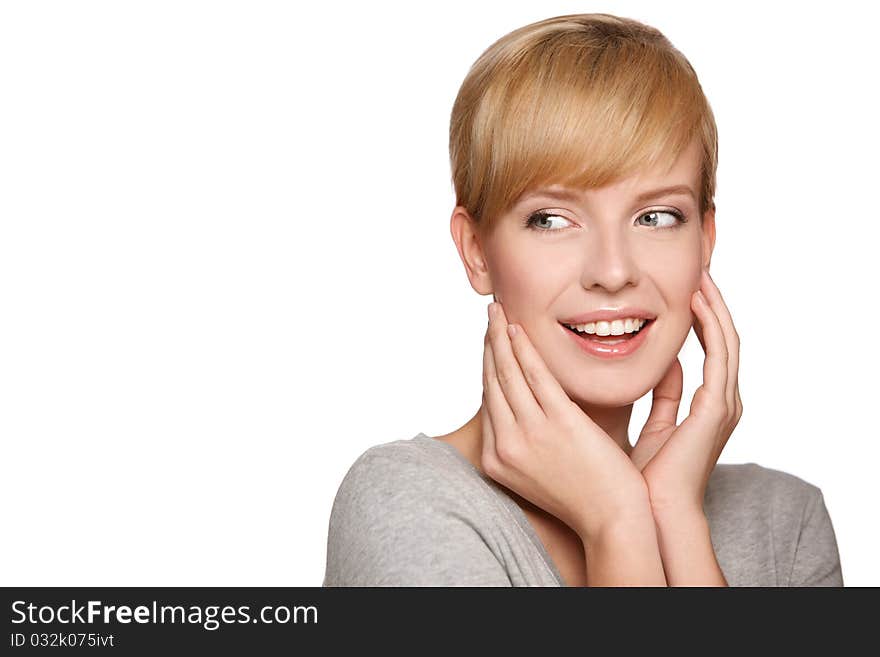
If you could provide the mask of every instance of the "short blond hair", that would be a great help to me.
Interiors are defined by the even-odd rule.
[[[450,159],[456,204],[462,206],[486,230],[527,191],[552,183],[583,189],[600,187],[645,168],[653,168],[666,157],[670,166],[696,136],[702,144],[700,215],[714,207],[718,147],[715,118],[692,66],[659,30],[638,21],[602,13],[562,15],[532,23],[506,34],[485,50],[471,67],[455,99],[450,120]]]

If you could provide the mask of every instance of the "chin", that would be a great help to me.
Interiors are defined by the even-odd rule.
[[[654,389],[679,353],[691,329],[690,325],[680,326],[675,318],[669,318],[672,322],[671,327],[667,321],[658,322],[655,328],[660,331],[648,336],[648,341],[624,360],[603,362],[597,359],[593,362],[580,357],[576,362],[567,356],[557,364],[548,358],[547,364],[571,400],[582,405],[612,408],[618,408],[631,405]]]
[[[620,382],[609,381],[607,378],[596,385],[583,383],[572,389],[566,388],[566,393],[573,402],[591,406],[598,406],[610,408],[617,408],[631,405],[651,390],[650,384],[638,385],[630,379]]]

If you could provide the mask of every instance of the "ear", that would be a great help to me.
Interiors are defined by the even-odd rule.
[[[711,257],[714,249],[716,233],[715,218],[715,207],[705,212],[703,216],[702,227],[702,262],[704,267],[708,269],[710,265]]]
[[[481,295],[489,294],[493,292],[491,277],[488,270],[482,242],[484,236],[478,225],[463,206],[456,206],[453,211],[450,223],[450,231],[460,257],[464,265],[466,274],[473,289]]]

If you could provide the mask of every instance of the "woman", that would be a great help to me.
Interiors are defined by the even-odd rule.
[[[470,69],[451,111],[450,155],[457,202],[450,229],[473,289],[493,296],[484,344],[482,405],[465,425],[441,437],[417,436],[370,447],[350,468],[337,493],[330,519],[325,586],[366,585],[592,586],[633,585],[843,586],[834,531],[820,489],[792,475],[753,464],[716,464],[743,411],[738,386],[739,337],[727,306],[709,271],[715,239],[716,125],[693,68],[660,32],[639,22],[603,13],[554,17],[517,29],[490,46]],[[677,426],[683,372],[677,356],[692,326],[704,350],[703,384],[696,391],[687,418]],[[628,426],[634,402],[652,390],[651,413],[634,446],[629,443]]]

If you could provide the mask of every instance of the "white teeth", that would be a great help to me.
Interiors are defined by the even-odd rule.
[[[621,335],[625,333],[632,333],[638,331],[646,323],[645,319],[627,318],[622,320],[604,321],[593,322],[577,325],[565,325],[582,333],[595,334],[600,336],[615,335]]]

